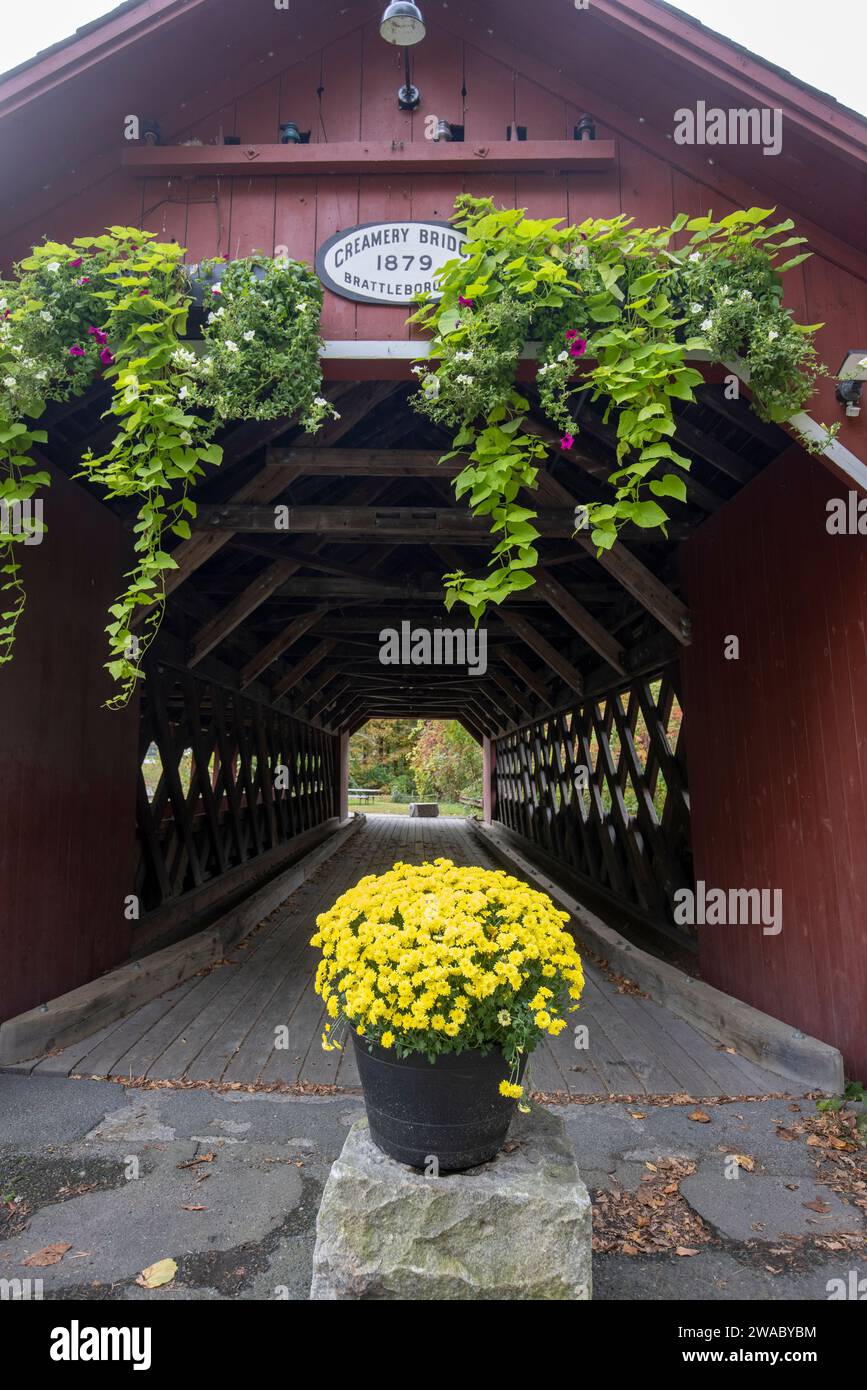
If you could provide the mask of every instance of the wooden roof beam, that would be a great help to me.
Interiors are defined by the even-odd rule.
[[[625,674],[622,651],[619,642],[572,595],[555,577],[543,568],[536,571],[536,585],[555,611],[600,655],[620,674]]]
[[[583,690],[583,677],[576,667],[544,638],[528,620],[503,605],[500,609],[500,614],[503,620],[542,660],[553,671],[572,689],[580,694]]]
[[[546,706],[550,705],[551,699],[551,693],[543,679],[529,668],[519,654],[506,645],[501,645],[496,650],[496,656],[508,664],[523,683],[537,695]]]
[[[689,645],[691,638],[691,621],[688,607],[618,540],[610,550],[597,552],[597,547],[587,535],[579,532],[576,538],[577,544],[609,573],[644,608],[683,645]],[[559,481],[548,475],[548,483],[561,501],[571,503],[574,517],[575,499]],[[564,451],[564,457],[570,457],[569,451]]]
[[[319,642],[307,655],[297,662],[293,666],[272,688],[272,697],[275,702],[284,696],[304,679],[312,669],[333,652],[337,645],[336,639],[326,639]]]
[[[285,448],[270,448],[267,457],[268,466],[280,466],[292,470],[299,469],[302,476],[384,476],[410,478],[435,476],[452,477],[460,473],[467,463],[466,458],[457,457],[440,464],[442,454],[440,450],[365,448],[303,448],[290,446]]]
[[[251,683],[312,628],[329,609],[325,607],[319,607],[295,618],[247,662],[241,673],[241,683],[242,689]]]

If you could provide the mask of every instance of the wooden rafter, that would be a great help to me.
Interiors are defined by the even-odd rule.
[[[504,606],[500,610],[503,621],[534,651],[550,669],[560,676],[570,688],[580,694],[583,690],[583,677],[576,667],[544,638],[526,618]]]

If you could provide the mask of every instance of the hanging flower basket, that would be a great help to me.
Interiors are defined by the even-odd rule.
[[[365,877],[319,917],[312,943],[323,951],[315,982],[330,1018],[322,1038],[326,1051],[339,1046],[351,1031],[373,1140],[390,1158],[437,1172],[467,1169],[493,1159],[506,1138],[514,1101],[522,1101],[524,1072],[532,1050],[546,1035],[556,1036],[567,1026],[562,1010],[577,1007],[584,981],[580,958],[565,924],[568,918],[548,897],[500,871],[463,867],[443,858],[417,867],[398,863],[386,875]]]

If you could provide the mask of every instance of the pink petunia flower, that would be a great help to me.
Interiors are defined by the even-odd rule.
[[[90,277],[86,276],[78,278],[76,282],[78,286],[83,286],[90,282]]]
[[[78,344],[73,344],[69,349],[69,355],[76,357],[81,357],[85,355],[85,349]]]
[[[581,337],[577,337],[570,348],[570,352],[573,357],[579,357],[583,356],[587,349],[587,340]]]
[[[101,363],[105,366],[111,366],[114,362],[114,357],[109,348],[103,348],[99,355]]]
[[[69,268],[77,268],[81,266],[82,262],[82,258],[78,257],[68,262]]]
[[[221,295],[223,291],[220,285],[214,285],[211,290],[212,294],[217,295]]]
[[[567,330],[565,336],[567,341],[572,341],[576,340],[579,336],[578,330],[571,329]]]
[[[560,445],[561,449],[568,450],[572,449],[574,442],[574,438],[571,433],[567,433],[560,439]]]
[[[106,331],[93,326],[90,326],[87,331],[89,335],[93,337],[96,343],[102,345],[108,342],[108,335]]]
[[[459,306],[465,308],[473,308],[475,303],[474,299],[465,297],[462,294],[459,298]]]
[[[147,296],[151,292],[147,289],[141,289],[139,292],[139,297]]]

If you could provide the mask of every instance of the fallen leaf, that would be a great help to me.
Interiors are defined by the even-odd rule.
[[[188,1211],[203,1211],[207,1209],[201,1204],[181,1204],[181,1209]]]
[[[688,1115],[688,1119],[695,1122],[702,1123],[711,1123],[711,1118],[707,1113],[700,1109],[696,1109]]]
[[[645,1160],[645,1167],[652,1173],[658,1172],[657,1166],[651,1162]]]
[[[635,1246],[628,1244],[623,1244],[621,1247],[621,1252],[631,1256],[640,1254],[640,1250]]]
[[[831,1209],[830,1205],[821,1199],[817,1198],[812,1201],[801,1203],[802,1207],[823,1215],[829,1213]]]
[[[635,1111],[630,1110],[629,1113],[633,1119],[638,1120],[642,1120],[647,1117],[645,1112]]]
[[[48,1267],[59,1263],[67,1252],[72,1248],[70,1243],[57,1242],[49,1245],[37,1251],[22,1261],[22,1265],[32,1267]]]
[[[678,1256],[684,1257],[697,1255],[700,1251],[697,1249],[688,1247],[680,1246],[676,1248],[675,1253]]]
[[[755,1167],[755,1159],[748,1155],[734,1154],[732,1156],[737,1163],[739,1167],[749,1172],[753,1171]]]
[[[778,1127],[775,1132],[779,1138],[787,1142],[791,1142],[797,1140],[798,1136],[795,1131],[782,1127]]]
[[[177,1272],[177,1265],[174,1259],[166,1258],[155,1263],[144,1270],[136,1278],[135,1283],[142,1287],[151,1289],[160,1287],[172,1282]]]
[[[216,1157],[215,1153],[211,1152],[177,1165],[177,1169],[188,1169],[200,1164],[214,1162]]]

